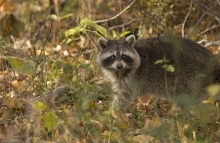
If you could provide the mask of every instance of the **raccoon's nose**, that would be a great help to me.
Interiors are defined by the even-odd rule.
[[[123,65],[120,63],[117,64],[117,69],[119,70],[123,69]]]

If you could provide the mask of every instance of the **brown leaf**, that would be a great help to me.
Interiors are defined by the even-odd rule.
[[[11,66],[7,60],[2,58],[0,58],[0,71],[4,71],[10,68],[11,68]]]
[[[38,57],[42,55],[44,55],[48,56],[49,54],[49,52],[40,50],[36,50],[36,56]]]
[[[159,100],[157,103],[158,109],[157,107],[157,112],[161,117],[169,115],[170,114],[168,114],[172,106],[171,103],[167,102],[169,101],[163,100]]]
[[[0,0],[0,12],[12,12],[14,8],[14,7],[10,0]]]
[[[17,98],[15,97],[8,97],[4,99],[2,105],[10,108],[16,107]]]
[[[213,135],[212,133],[210,137],[211,139],[211,140],[216,142],[219,141],[220,137],[220,128],[218,131],[213,133]]]
[[[102,135],[104,138],[108,138],[111,137],[111,139],[115,140],[119,138],[120,136],[120,132],[116,132],[115,130],[115,132],[111,132],[106,130],[106,131],[103,132]]]
[[[11,84],[14,88],[18,88],[19,84],[17,80],[13,80],[12,82],[11,80]]]
[[[154,137],[147,135],[139,135],[132,137],[132,140],[138,143],[149,143],[153,141]]]
[[[5,15],[0,21],[0,35],[5,36],[14,35],[12,36],[19,37],[20,33],[20,32],[24,30],[24,24],[19,20],[12,14],[7,14],[9,15]]]
[[[160,118],[159,117],[155,117],[155,119],[154,120],[146,119],[146,121],[144,127],[145,129],[152,128],[150,129],[157,128],[162,124]]]

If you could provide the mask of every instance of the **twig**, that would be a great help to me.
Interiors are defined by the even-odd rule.
[[[93,46],[97,49],[98,49],[95,43],[90,37],[87,33],[86,31],[85,33],[86,37],[90,40]],[[79,25],[78,19],[77,21],[74,21],[78,24],[76,25]]]
[[[123,13],[133,5],[136,1],[137,0],[135,0],[123,10],[119,13],[113,17],[112,17],[108,19],[99,20],[94,22],[95,23],[101,23],[109,21],[114,19],[121,15]]]
[[[191,0],[190,7],[188,12],[186,16],[182,25],[182,37],[185,37],[184,30],[186,21],[191,11],[192,7],[192,0]]]
[[[95,43],[90,37],[87,33],[86,31],[85,33],[86,37],[90,40],[93,46],[97,49],[98,49]]]
[[[159,8],[158,13],[158,14],[157,18],[158,16],[156,24],[156,29],[155,29],[157,33],[161,30],[159,30],[160,28],[160,24],[161,26],[160,21],[161,23],[161,18],[163,10],[163,7],[159,7],[158,10]]]
[[[220,27],[220,24],[216,25],[211,26],[213,27],[207,28],[207,29],[203,31],[198,34],[196,39],[202,35],[213,29],[218,28],[216,27]]]
[[[215,20],[219,21],[217,22],[220,23],[220,18],[216,17],[215,16]]]
[[[32,11],[30,17],[30,23],[32,23],[32,16],[34,21],[35,21],[37,29],[37,31],[40,31],[40,25],[38,21],[37,20],[35,13]],[[42,37],[42,33],[41,32],[37,33],[39,34],[39,39],[41,39],[42,44],[43,42]],[[36,40],[35,40],[34,44],[35,44],[38,39]]]
[[[37,31],[39,36],[40,37],[36,39],[34,43],[35,44],[40,38],[40,40],[42,43],[42,50],[44,48],[48,40],[52,30],[52,21],[50,21],[50,27],[47,37],[46,35],[46,39],[44,43],[43,38],[39,23],[37,20],[36,16],[34,12],[33,13],[32,11],[31,16],[33,16],[33,18],[37,26]],[[30,22],[32,22],[31,19],[30,17]]]
[[[218,41],[216,41],[210,42],[204,39],[201,39],[203,40],[196,42],[203,45],[203,47],[216,46],[220,46],[220,40]]]
[[[210,9],[207,10],[207,9],[204,11],[202,15],[197,22],[190,32],[187,36],[188,37],[189,37],[198,25],[200,21],[204,18],[205,15],[209,13],[208,10],[210,11],[211,10],[214,8],[214,4]],[[215,16],[215,19],[218,21],[219,18]]]
[[[33,18],[33,19],[36,25],[36,29],[37,33],[39,36],[38,38],[34,37],[36,38],[33,43],[33,47],[35,56],[36,68],[37,70],[37,68],[40,64],[40,58],[37,59],[36,50],[37,50],[35,46],[35,44],[36,44],[38,40],[40,40],[42,45],[39,46],[40,47],[42,46],[41,51],[38,57],[41,57],[41,55],[43,52],[45,46],[49,38],[50,33],[51,35],[52,27],[52,21],[50,21],[51,23],[50,22],[50,27],[48,35],[47,34],[46,39],[44,42],[43,37],[41,30],[39,22],[38,22],[35,14],[32,10],[30,17],[30,23],[32,23],[32,16]],[[31,85],[31,82],[29,82],[28,85],[24,91],[23,94],[25,94],[28,89]],[[32,80],[33,79],[39,75],[40,71],[36,72],[38,71],[36,71],[35,75],[32,76]],[[43,62],[44,66],[46,63],[47,62]],[[44,57],[44,61],[46,57],[44,55],[43,59]],[[39,47],[38,49],[40,49]],[[45,69],[44,71],[46,71]]]
[[[45,99],[49,101],[56,102],[54,101],[61,97],[65,95],[66,93],[67,95],[69,91],[70,93],[71,87],[65,85],[61,85],[52,90],[46,93],[35,98],[29,101],[32,102],[42,99]]]
[[[130,24],[136,21],[139,21],[140,19],[135,18],[127,22],[120,25],[113,26],[108,29],[110,31],[116,28],[120,28]]]
[[[217,2],[219,5],[220,7],[220,1],[218,0],[217,1]]]
[[[195,5],[199,7],[199,8],[203,10],[204,9],[208,10],[207,11],[207,13],[208,13],[219,18],[220,18],[220,15],[209,8],[205,5],[200,2],[199,2],[196,0],[192,0]]]
[[[42,46],[44,47],[42,47],[43,49],[46,45],[46,43],[47,43],[52,30],[52,20],[50,20],[50,28],[48,33],[46,37],[46,39]]]
[[[187,36],[188,37],[190,37],[193,32],[198,25],[204,17],[206,14],[206,13],[205,11],[196,23],[190,32]]]
[[[168,28],[160,23],[158,24],[159,19],[158,21],[156,18],[160,19],[155,15],[153,15],[149,12],[145,10],[144,12],[140,11],[141,15],[142,14],[153,21],[155,23],[158,25],[159,25],[163,28],[167,30],[170,30]]]

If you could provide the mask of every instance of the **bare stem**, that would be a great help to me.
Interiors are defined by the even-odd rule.
[[[123,13],[133,5],[136,1],[137,0],[135,0],[123,10],[119,13],[113,17],[112,17],[108,19],[99,20],[94,22],[95,23],[101,23],[109,21],[114,19],[121,15]]]
[[[184,30],[186,21],[191,11],[192,7],[192,0],[191,0],[190,7],[188,12],[186,16],[182,25],[182,37],[185,37]]]

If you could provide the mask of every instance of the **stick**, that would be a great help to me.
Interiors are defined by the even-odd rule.
[[[196,39],[202,35],[213,29],[218,28],[216,27],[220,27],[220,24],[216,25],[211,26],[213,27],[208,28],[200,33],[198,34]]]
[[[112,30],[116,28],[120,28],[128,25],[132,23],[133,22],[141,20],[137,18],[135,18],[127,22],[120,25],[113,26],[108,29],[109,30],[111,31]]]
[[[184,30],[185,24],[188,17],[191,11],[192,7],[192,0],[191,0],[190,7],[188,12],[186,16],[182,25],[182,37],[185,37]]]
[[[101,23],[106,22],[112,20],[116,18],[126,11],[128,9],[137,1],[135,0],[123,10],[119,13],[113,17],[108,19],[99,20],[94,22],[95,23]]]

